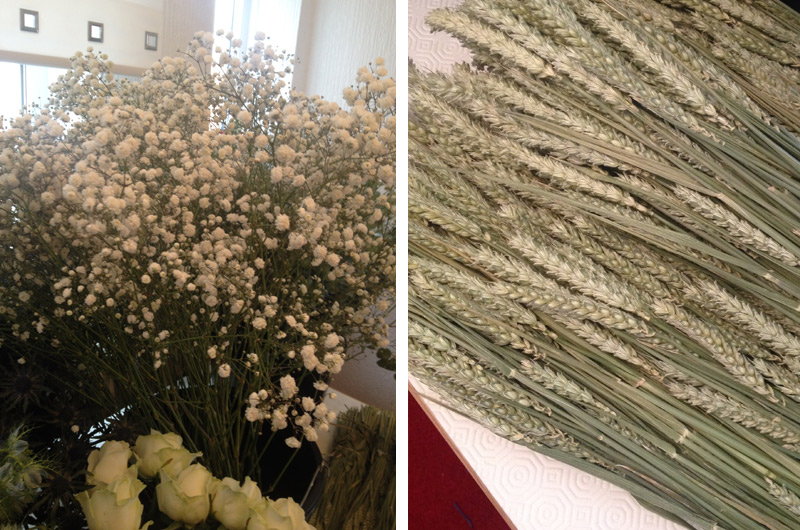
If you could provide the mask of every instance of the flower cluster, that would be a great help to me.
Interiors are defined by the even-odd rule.
[[[90,530],[106,529],[112,526],[121,530],[139,530],[144,506],[138,497],[147,487],[144,481],[151,482],[157,476],[159,480],[155,488],[159,511],[175,522],[193,526],[207,520],[210,515],[228,530],[314,530],[306,521],[303,509],[291,499],[286,498],[273,501],[262,496],[257,484],[247,477],[242,484],[229,477],[218,480],[203,466],[192,462],[199,454],[190,452],[182,446],[182,439],[173,433],[164,434],[152,430],[150,435],[139,437],[132,449],[126,442],[110,441],[89,455],[87,482],[94,487],[76,496],[84,511]],[[152,522],[141,527],[146,529]],[[129,466],[132,459],[136,462]]]
[[[0,441],[0,523],[7,523],[18,517],[35,498],[42,485],[42,479],[47,473],[49,463],[31,451],[27,442],[23,437],[28,433],[18,426],[6,438]]]
[[[300,395],[301,380],[313,382],[315,391],[324,390],[329,377],[340,370],[346,357],[388,345],[386,315],[394,297],[395,133],[395,87],[381,61],[358,72],[357,85],[344,92],[350,108],[288,90],[284,78],[290,67],[288,60],[259,39],[251,50],[212,57],[213,35],[198,32],[185,57],[164,58],[148,70],[140,82],[115,82],[106,57],[92,52],[73,56],[71,69],[53,85],[51,102],[36,113],[15,118],[0,134],[0,316],[12,328],[0,340],[31,341],[47,336],[50,346],[72,355],[80,376],[122,408],[144,396],[160,395],[178,380],[189,386],[233,386],[237,399],[229,409],[251,422],[268,422],[272,429],[293,428],[311,439],[333,419],[314,395]]]

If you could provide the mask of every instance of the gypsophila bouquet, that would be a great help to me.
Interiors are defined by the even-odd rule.
[[[107,58],[91,51],[73,56],[70,70],[52,86],[51,102],[36,112],[15,118],[0,134],[0,315],[8,325],[2,341],[26,341],[62,360],[66,376],[91,399],[141,417],[149,426],[181,434],[190,449],[204,452],[213,473],[240,478],[259,475],[256,443],[262,423],[274,432],[289,429],[288,445],[298,446],[302,437],[312,440],[334,420],[318,396],[349,355],[388,345],[386,314],[394,298],[395,88],[381,60],[359,71],[356,86],[344,91],[349,108],[287,90],[284,79],[291,67],[289,59],[266,45],[261,34],[252,49],[212,57],[213,34],[199,32],[184,57],[162,59],[147,71],[140,82],[114,81]]]

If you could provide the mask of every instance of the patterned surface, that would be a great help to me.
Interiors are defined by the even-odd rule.
[[[434,70],[449,71],[452,64],[470,60],[470,54],[457,40],[442,32],[432,34],[430,29],[424,22],[424,17],[429,10],[451,6],[460,2],[449,0],[409,0],[408,27],[409,31],[408,42],[409,56],[420,69],[424,71]]]
[[[581,471],[507,441],[468,419],[430,401],[425,400],[445,433],[454,443],[456,447],[518,530],[679,530],[683,528],[644,509],[624,490]],[[412,384],[424,395],[436,395],[412,378]]]
[[[432,403],[427,402],[444,430],[512,521],[518,530],[679,530],[683,528],[641,508],[627,492],[587,474],[500,438],[472,421]],[[424,16],[429,10],[456,4],[454,0],[409,0],[409,57],[423,70],[448,70],[451,64],[469,60],[469,54],[456,40],[442,33],[432,34],[424,23]],[[421,389],[422,385],[412,380],[416,388]]]

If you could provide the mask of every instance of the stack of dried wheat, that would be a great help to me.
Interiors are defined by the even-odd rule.
[[[622,486],[651,509],[692,529],[797,529],[800,521],[800,179],[800,17],[775,0],[690,0],[467,0],[456,10],[432,12],[427,23],[458,38],[473,51],[475,67],[459,67],[450,75],[410,73],[410,357],[412,373],[450,398],[451,405],[504,436]]]

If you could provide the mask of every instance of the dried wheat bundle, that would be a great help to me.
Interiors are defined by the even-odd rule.
[[[775,0],[526,0],[466,0],[458,9],[433,11],[427,19],[432,28],[452,34],[473,51],[474,63],[445,75],[411,70],[409,144],[409,351],[411,372],[448,399],[450,405],[508,438],[624,487],[648,508],[692,529],[796,529],[800,522],[800,179],[800,17]]]

